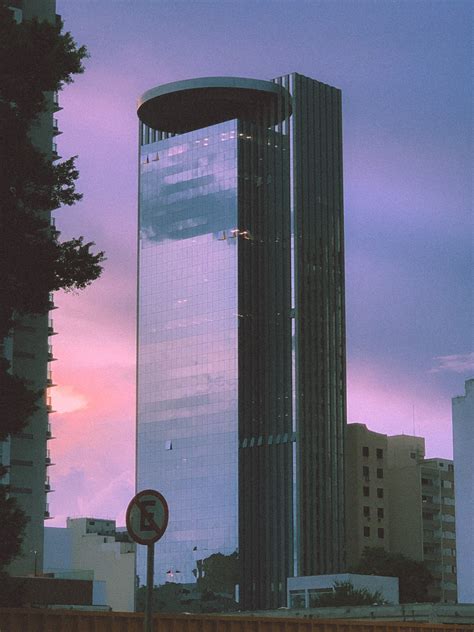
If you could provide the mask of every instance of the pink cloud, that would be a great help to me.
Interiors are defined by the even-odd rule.
[[[348,367],[348,423],[356,422],[365,423],[369,429],[387,434],[402,434],[422,436],[426,438],[427,456],[452,458],[451,402],[449,398],[444,398],[436,389],[425,382],[422,375],[419,380],[414,380],[408,374],[401,372],[390,372],[389,368],[375,362],[364,362],[352,361]]]
[[[437,373],[445,371],[460,373],[464,373],[470,371],[474,371],[474,352],[470,353],[441,356],[435,357],[436,366],[431,369],[431,373]]]

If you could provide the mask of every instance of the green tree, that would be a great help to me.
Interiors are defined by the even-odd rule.
[[[22,537],[26,526],[27,520],[23,511],[17,506],[16,501],[8,496],[8,486],[0,484],[0,573],[2,568],[10,563],[18,554],[21,547]],[[6,468],[0,465],[0,480],[7,472]]]
[[[2,79],[1,86],[0,102],[14,108],[16,116],[28,128],[39,112],[47,110],[45,93],[58,90],[73,81],[73,75],[84,72],[83,61],[87,54],[85,46],[77,47],[70,33],[63,33],[63,24],[60,19],[52,23],[35,20],[24,21],[19,24],[16,23],[7,2],[2,2],[0,8],[0,75]]]
[[[80,237],[61,242],[57,231],[50,224],[50,212],[60,206],[70,206],[82,198],[74,189],[78,174],[73,157],[55,165],[33,144],[32,137],[37,121],[49,108],[50,97],[46,94],[57,91],[70,82],[74,74],[83,72],[83,61],[87,55],[85,47],[78,47],[69,33],[63,33],[61,20],[51,23],[34,20],[16,23],[7,2],[0,2],[0,161],[2,172],[0,178],[0,440],[21,431],[37,408],[38,398],[44,393],[28,389],[27,382],[11,374],[9,364],[1,355],[1,342],[10,332],[16,320],[26,315],[44,314],[48,311],[49,293],[60,289],[72,291],[84,288],[101,274],[104,252],[91,252],[93,244]],[[0,484],[0,570],[18,554],[26,518],[12,498],[8,498],[8,488]],[[15,532],[15,539],[11,542],[7,536]]]
[[[4,441],[10,434],[14,434],[20,432],[24,427],[28,419],[38,409],[37,401],[41,395],[41,391],[37,392],[29,390],[23,379],[13,375],[8,371],[9,365],[6,359],[0,357],[0,421],[0,441]]]
[[[398,553],[391,553],[380,547],[366,547],[357,566],[353,570],[353,572],[362,574],[388,576],[399,578],[399,591],[400,603],[406,603],[425,602],[429,600],[428,593],[429,586],[433,581],[433,576],[424,562],[414,560]]]
[[[380,591],[372,592],[364,588],[355,588],[351,582],[338,582],[337,580],[334,584],[334,590],[329,593],[321,593],[318,597],[316,607],[333,607],[349,605],[365,605],[382,604],[387,603]]]
[[[197,562],[197,581],[199,590],[230,595],[234,597],[235,585],[239,583],[239,562],[238,553],[235,552],[229,555],[225,555],[220,553],[213,554],[206,558]]]
[[[181,584],[172,582],[168,582],[153,588],[152,609],[155,612],[164,612],[168,613],[179,612],[200,612],[199,602],[195,598],[192,602],[189,598],[190,590]],[[136,607],[137,611],[144,611],[146,602],[146,586],[140,586],[137,591],[136,598]]]
[[[104,252],[93,254],[90,249],[93,244],[82,237],[60,242],[57,232],[49,226],[49,212],[62,205],[71,205],[82,198],[74,189],[78,174],[74,157],[55,165],[32,144],[30,132],[39,116],[49,108],[45,93],[59,90],[66,84],[72,82],[72,74],[83,72],[83,60],[87,55],[86,48],[77,46],[69,33],[63,33],[61,20],[52,24],[35,20],[16,23],[8,7],[0,6],[0,161],[3,167],[0,188],[0,338],[5,336],[12,325],[15,314],[42,314],[48,310],[48,293],[60,289],[70,290],[83,289],[101,274]]]

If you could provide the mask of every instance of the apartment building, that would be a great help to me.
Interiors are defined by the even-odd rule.
[[[349,568],[357,563],[365,547],[381,547],[393,553],[401,553],[413,559],[425,561],[435,579],[429,589],[429,595],[432,601],[455,602],[457,598],[456,579],[455,511],[454,490],[454,470],[452,461],[438,458],[425,459],[425,443],[422,437],[403,435],[389,436],[371,431],[364,424],[349,424],[347,428],[346,445],[346,507],[347,559]]]

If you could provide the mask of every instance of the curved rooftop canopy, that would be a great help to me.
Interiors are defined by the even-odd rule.
[[[206,77],[170,83],[155,87],[144,93],[138,100],[138,116],[143,123],[156,130],[173,133],[183,133],[235,118],[254,121],[259,112],[266,111],[273,118],[268,122],[275,124],[291,113],[290,94],[283,88],[274,82],[253,79],[233,77]]]

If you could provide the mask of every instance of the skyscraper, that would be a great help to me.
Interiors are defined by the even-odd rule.
[[[294,73],[271,81],[221,77],[195,79],[160,86],[145,93],[139,101],[140,137],[140,171],[138,359],[137,489],[156,487],[166,496],[170,507],[170,522],[156,558],[155,584],[172,579],[188,583],[200,575],[201,561],[214,553],[232,554],[238,548],[241,568],[240,595],[243,608],[278,607],[286,601],[286,577],[340,571],[344,562],[343,448],[345,423],[345,352],[341,100],[340,90]],[[144,578],[144,560],[139,551],[138,572]]]

